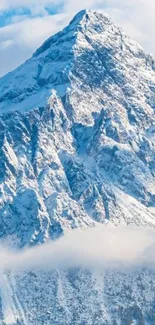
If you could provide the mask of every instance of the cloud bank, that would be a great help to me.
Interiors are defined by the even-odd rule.
[[[148,267],[155,268],[155,230],[140,228],[123,227],[99,226],[99,227],[83,230],[77,230],[71,231],[63,237],[57,241],[21,251],[11,251],[2,245],[0,247],[0,270],[9,270],[20,271],[39,270],[63,269],[78,268],[86,268],[90,269],[95,268],[101,269],[108,268],[135,268]]]
[[[47,38],[61,29],[65,26],[76,12],[84,8],[102,9],[108,13],[112,18],[116,22],[134,39],[141,43],[141,45],[145,47],[146,52],[155,54],[155,44],[154,40],[155,28],[155,21],[154,17],[155,7],[155,2],[152,0],[147,1],[143,0],[81,0],[77,1],[73,0],[0,0],[0,14],[7,12],[10,10],[14,10],[14,16],[9,21],[7,26],[0,28],[0,60],[1,64],[0,69],[0,76],[3,75],[25,61],[42,43]],[[23,14],[24,8],[29,9],[32,15]],[[50,15],[48,9],[56,11],[54,15]]]

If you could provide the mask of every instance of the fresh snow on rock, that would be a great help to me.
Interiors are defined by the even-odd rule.
[[[2,305],[2,309],[4,317],[4,321],[6,325],[12,325],[16,323],[16,318],[14,314],[15,314],[15,309],[12,296],[12,292],[9,285],[7,280],[6,275],[1,272],[0,275],[0,285],[1,293]]]
[[[91,227],[101,223],[117,225],[155,226],[155,119],[154,115],[155,103],[155,62],[153,57],[146,55],[140,45],[133,41],[103,13],[87,10],[79,13],[64,30],[48,39],[34,54],[35,55],[14,71],[0,79],[0,237],[19,247],[43,243],[49,239],[56,240],[69,229]],[[18,297],[28,314],[28,323],[24,321],[24,311],[21,324],[31,325],[90,324],[103,325],[154,324],[153,305],[154,276],[144,272],[144,278],[139,275],[107,273],[102,275],[81,270],[71,271],[67,274],[57,270],[49,274],[25,274],[17,275]],[[1,299],[4,306],[4,282],[2,277],[1,284]],[[145,301],[142,301],[142,295],[148,303],[147,314]],[[150,281],[148,292],[146,286],[147,281]],[[17,308],[21,316],[19,304]],[[42,302],[46,299],[46,305]]]

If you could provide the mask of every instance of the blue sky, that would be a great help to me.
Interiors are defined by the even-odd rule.
[[[0,27],[3,27],[13,23],[16,17],[20,17],[20,21],[21,20],[25,19],[25,17],[28,17],[32,19],[36,17],[42,17],[46,15],[54,15],[60,12],[61,12],[61,5],[55,6],[57,5],[53,5],[49,7],[47,6],[40,8],[40,6],[38,11],[37,7],[23,7],[12,9],[8,9],[0,11]]]
[[[155,28],[155,21],[154,17],[155,11],[155,0],[77,0],[6,0],[0,0],[0,74],[1,76],[13,69],[23,62],[41,45],[44,40],[64,27],[79,10],[86,8],[98,9],[106,11],[116,23],[123,27],[127,34],[142,44],[147,52],[155,53],[155,44],[154,40]]]

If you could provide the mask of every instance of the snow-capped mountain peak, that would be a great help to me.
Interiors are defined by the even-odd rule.
[[[154,126],[155,82],[154,59],[146,55],[141,47],[129,37],[102,12],[87,10],[78,13],[68,26],[62,31],[48,39],[34,54],[30,59],[14,71],[0,79],[1,167],[0,203],[1,207],[1,236],[16,235],[22,245],[30,242],[43,241],[50,237],[59,236],[66,228],[91,225],[97,222],[129,223],[138,224],[155,224],[154,215],[155,198],[154,175],[155,171],[154,162]]]
[[[103,72],[103,60],[105,56],[114,62],[107,62],[117,71],[120,67],[115,65],[121,64],[121,69],[119,79],[122,78],[121,73],[125,72],[122,60],[122,56],[126,57],[127,64],[129,69],[135,70],[134,64],[141,66],[146,57],[142,49],[137,43],[132,41],[109,19],[107,15],[101,12],[97,12],[90,10],[86,10],[78,13],[68,26],[62,31],[48,39],[34,54],[33,57],[28,60],[22,65],[14,71],[8,74],[4,77],[0,79],[0,87],[1,91],[0,100],[0,113],[15,110],[29,110],[39,106],[44,106],[51,93],[51,89],[56,89],[58,93],[61,97],[65,95],[69,88],[73,89],[78,85],[75,85],[75,80],[78,76],[78,71],[85,59],[89,59],[86,65],[87,71],[81,71],[82,79],[86,76],[85,82],[87,82],[87,73],[91,74],[91,70],[95,84],[98,78],[97,86],[99,79],[101,83],[105,77],[105,70],[109,68],[105,66]],[[147,60],[149,69],[150,63],[153,64],[153,60]],[[84,81],[80,79],[80,84]],[[132,92],[132,89],[127,91]],[[85,57],[89,55],[89,58]],[[135,63],[133,59],[136,59]]]

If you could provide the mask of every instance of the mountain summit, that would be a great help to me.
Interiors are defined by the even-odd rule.
[[[31,58],[14,71],[0,79],[0,238],[10,242],[18,248],[43,243],[50,239],[55,240],[69,230],[77,228],[83,229],[101,224],[145,226],[155,227],[155,60],[150,56],[145,54],[142,48],[130,38],[102,12],[86,10],[78,13],[68,26],[62,31],[48,39],[34,54]],[[0,273],[0,324],[49,325],[100,325],[155,324],[154,309],[154,293],[155,287],[154,274],[146,270],[125,273],[116,271],[97,272],[93,270],[54,270],[50,272]]]
[[[110,97],[113,92],[114,85],[117,86],[118,97],[125,95],[130,97],[134,95],[133,87],[137,93],[136,99],[144,97],[144,92],[147,92],[147,96],[152,95],[153,90],[154,60],[149,56],[145,55],[142,49],[137,43],[130,40],[122,31],[118,26],[114,25],[107,15],[89,10],[86,10],[79,13],[63,31],[50,38],[34,53],[33,57],[17,69],[0,79],[0,112],[4,112],[12,110],[28,110],[45,104],[50,95],[52,88],[56,90],[59,96],[64,96],[69,90],[74,91],[75,88],[79,94],[81,84],[85,87],[86,96],[91,94],[90,88],[97,92],[102,88],[104,92],[102,96],[103,100]],[[147,85],[143,85],[142,81],[145,77],[147,81]],[[101,106],[98,102],[96,109]],[[150,75],[148,75],[147,71],[150,71]],[[128,85],[131,82],[132,87]],[[108,90],[105,88],[108,84]],[[76,86],[78,81],[79,87]],[[140,78],[140,85],[138,80]]]

